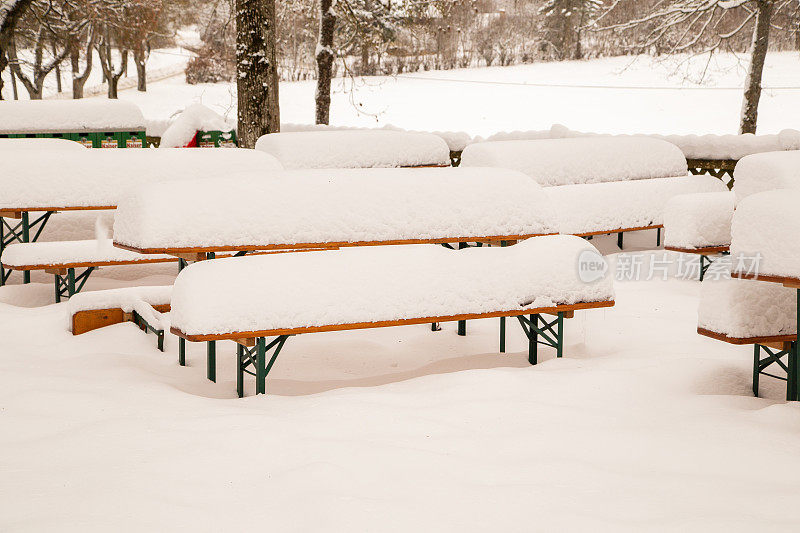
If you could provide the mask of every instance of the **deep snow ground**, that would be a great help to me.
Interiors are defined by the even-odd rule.
[[[169,336],[165,355],[155,350],[155,338],[126,323],[73,338],[67,331],[64,304],[29,308],[0,303],[0,473],[0,531],[175,530],[219,531],[258,525],[275,530],[486,531],[620,530],[787,531],[799,522],[800,406],[783,402],[784,386],[765,377],[761,400],[750,396],[752,350],[704,339],[695,333],[699,282],[676,280],[617,282],[617,307],[583,313],[567,323],[566,358],[556,361],[546,348],[537,367],[527,366],[524,336],[511,321],[509,355],[497,354],[497,320],[469,322],[467,337],[457,337],[453,322],[436,334],[424,326],[307,335],[291,338],[268,380],[268,396],[257,396],[235,399],[233,344],[219,343],[217,385],[205,380],[204,345],[190,345],[189,368],[177,366],[177,339]],[[0,288],[0,301],[44,304],[53,293],[50,284]],[[133,275],[108,269],[90,282],[95,287],[134,283],[118,279]],[[653,246],[652,232],[626,237],[626,253]],[[171,283],[170,269],[152,271],[141,283]],[[612,236],[594,240],[606,254],[614,251]]]
[[[722,54],[714,56],[702,85],[695,83],[707,64],[707,57],[663,59],[622,57],[498,67],[432,71],[388,77],[334,80],[331,115],[331,125],[374,127],[389,124],[413,130],[449,130],[484,136],[500,131],[549,129],[552,124],[559,123],[576,130],[606,133],[651,133],[676,134],[737,133],[747,57]],[[763,86],[782,88],[763,91],[759,113],[759,133],[775,133],[786,128],[800,129],[800,52],[781,52],[768,54]],[[150,85],[147,94],[126,89],[119,96],[139,104],[147,118],[164,119],[191,103],[200,102],[235,120],[236,87],[227,83],[190,86],[179,76]],[[313,123],[315,81],[284,83],[280,85],[281,120],[288,123]],[[559,85],[578,85],[574,89]]]

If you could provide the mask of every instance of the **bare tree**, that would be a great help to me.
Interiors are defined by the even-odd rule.
[[[12,39],[16,27],[19,21],[33,2],[33,0],[0,0],[0,101],[3,97],[2,95],[3,83],[2,74],[8,65],[9,61],[7,54],[9,44]]]
[[[605,14],[599,17],[596,30],[625,30],[635,28],[646,29],[636,43],[638,48],[647,50],[658,46],[663,53],[691,52],[711,54],[739,38],[748,31],[752,31],[752,43],[750,47],[750,61],[745,84],[739,133],[755,133],[763,69],[768,48],[772,15],[791,6],[798,0],[671,0],[654,4],[654,8],[640,17],[618,23],[603,26],[603,19],[619,5],[622,0],[616,0]],[[734,19],[733,27],[728,24],[729,19]]]
[[[108,85],[108,98],[113,99],[118,99],[118,88],[119,80],[125,72],[125,68],[128,61],[128,50],[119,46],[119,63],[115,63],[115,58],[113,52],[113,45],[111,35],[111,31],[107,28],[100,37],[96,46],[102,70],[106,81]]]
[[[280,125],[276,43],[276,27],[275,0],[236,0],[236,18],[237,36],[236,43],[238,119],[238,132],[240,147],[253,148],[257,139],[262,135],[280,130]]]
[[[40,100],[43,96],[44,83],[47,75],[55,69],[57,65],[67,57],[69,51],[65,48],[49,59],[45,60],[45,50],[48,39],[47,30],[43,26],[38,29],[33,43],[34,51],[34,57],[32,62],[20,60],[17,51],[16,38],[12,37],[8,42],[6,53],[13,73],[20,81],[28,92],[31,100]],[[22,68],[24,63],[30,67],[31,73],[29,76]]]
[[[320,0],[320,21],[319,40],[316,54],[317,70],[317,86],[315,96],[315,120],[317,124],[329,124],[330,118],[331,92],[331,80],[333,73],[333,65],[335,54],[333,49],[336,18],[333,8],[333,0]]]

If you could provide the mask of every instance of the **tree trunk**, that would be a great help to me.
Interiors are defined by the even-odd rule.
[[[757,11],[751,50],[751,59],[745,82],[740,128],[740,134],[749,133],[756,134],[759,101],[761,94],[761,85],[764,65],[768,48],[770,27],[773,5],[772,0],[757,0]]]
[[[280,130],[276,44],[275,0],[236,0],[236,16],[237,38],[236,52],[237,68],[238,134],[240,147],[253,148],[259,136]]]
[[[0,3],[0,100],[3,99],[2,93],[4,83],[2,77],[2,73],[9,64],[10,59],[6,57],[6,50],[9,41],[12,37],[17,24],[21,17],[28,9],[34,0],[17,0],[8,4],[5,2]]]
[[[16,77],[13,71],[14,70],[10,70],[10,75],[12,87],[13,100],[19,100],[19,95]]]
[[[61,75],[60,63],[55,65],[55,71],[57,86],[57,93],[62,93],[63,89]],[[52,46],[53,57],[55,57],[58,55],[56,45],[53,41]]]
[[[329,124],[330,120],[331,88],[332,70],[334,58],[333,46],[336,18],[332,8],[332,0],[321,0],[321,12],[319,38],[316,57],[317,67],[317,87],[315,96],[316,124]]]
[[[133,51],[134,61],[137,73],[137,90],[141,92],[146,92],[147,89],[146,84],[146,64],[147,56],[144,43],[140,43]]]
[[[72,91],[73,99],[81,99],[84,95],[84,87],[92,70],[95,40],[94,33],[89,34],[86,49],[86,66],[82,74],[80,71],[80,46],[77,40],[71,43],[70,57],[72,74]]]

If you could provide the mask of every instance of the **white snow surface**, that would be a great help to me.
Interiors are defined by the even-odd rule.
[[[174,148],[186,146],[194,137],[198,131],[221,131],[226,132],[235,129],[235,124],[230,124],[220,115],[211,109],[201,104],[191,104],[184,109],[161,135],[160,148]]]
[[[427,165],[450,165],[449,148],[443,139],[432,134],[377,130],[348,130],[344,131],[318,131],[277,133],[265,135],[258,139],[255,149],[267,153],[277,158],[286,169],[319,168],[348,168],[403,167]]]
[[[742,338],[796,334],[796,290],[778,284],[754,280],[733,279],[707,280],[703,282],[700,303],[698,310],[698,326],[702,328],[734,338]]]
[[[199,180],[190,184],[177,182],[141,187],[119,204],[114,223],[115,242],[140,248],[159,248],[287,245],[305,243],[349,242],[499,236],[555,233],[556,216],[543,189],[523,174],[510,170],[477,168],[425,168],[421,169],[328,169],[285,171],[268,180],[243,174],[235,178]]]
[[[735,170],[735,181],[734,190],[737,202],[750,195],[769,190],[778,189],[793,189],[800,188],[800,150],[772,152],[751,155],[743,158],[737,164]]]
[[[10,266],[45,265],[57,265],[74,263],[113,262],[138,262],[162,259],[174,259],[174,257],[159,254],[145,255],[114,247],[111,239],[99,239],[101,240],[62,241],[23,243],[12,244],[5,248],[1,257],[3,265]]]
[[[611,275],[587,284],[579,278],[577,266],[580,253],[589,250],[602,258],[592,245],[577,237],[562,235],[532,238],[510,247],[487,247],[464,250],[450,250],[435,246],[377,247],[291,254],[274,254],[194,263],[180,273],[174,287],[171,317],[172,325],[187,334],[212,334],[346,324],[515,310],[525,308],[612,300],[614,295]]]
[[[145,120],[139,107],[129,101],[105,99],[81,99],[79,100],[40,100],[36,101],[24,100],[12,101],[8,100],[0,101],[0,133],[77,132],[112,131],[119,130],[141,131],[145,129]]]
[[[731,244],[731,227],[735,205],[735,196],[733,192],[711,192],[681,195],[675,196],[666,203],[664,210],[665,245],[678,248],[692,249],[715,246],[726,246]]]
[[[386,125],[381,128],[370,128],[351,126],[336,126],[316,124],[282,123],[280,132],[333,131],[346,131],[350,130],[373,131],[384,130],[405,132],[412,133],[428,133],[442,138],[447,144],[449,149],[453,151],[461,151],[469,144],[473,142],[473,138],[465,132],[461,131],[431,131],[411,130],[402,128],[389,124]]]
[[[738,257],[753,258],[760,254],[758,265],[758,275],[767,275],[800,278],[800,220],[797,216],[797,207],[800,203],[800,190],[779,190],[756,193],[747,197],[738,204],[733,218],[732,229],[731,255],[734,259]]]
[[[239,149],[211,150],[185,149],[163,150],[149,149],[81,150],[80,151],[42,150],[36,158],[30,158],[30,151],[4,152],[3,171],[0,175],[0,208],[115,206],[135,186],[173,180],[189,180],[216,177],[222,179],[236,172],[247,171],[264,178],[282,167],[275,159],[267,154],[253,150]]]
[[[170,304],[173,286],[136,286],[123,288],[84,292],[73,295],[69,300],[67,306],[68,328],[71,332],[72,316],[79,311],[111,309],[121,308],[123,312],[128,313],[135,311],[141,315],[150,325],[157,329],[168,329],[168,318],[153,308],[153,306]]]
[[[523,172],[543,186],[579,184],[685,176],[687,172],[686,159],[675,146],[663,141],[645,138],[602,137],[595,138],[501,141],[470,144],[463,152],[461,165],[467,167],[473,166],[509,168]]]
[[[725,192],[728,188],[718,179],[707,175],[670,178],[658,178],[652,179],[549,187],[545,190],[558,214],[558,228],[560,233],[569,234],[582,234],[603,231],[651,226],[663,223],[665,205],[672,197],[683,194],[707,192]]]
[[[77,142],[65,139],[49,138],[4,138],[0,140],[0,151],[19,151],[23,150],[27,151],[34,150],[70,150],[74,151],[87,149],[83,145]]]

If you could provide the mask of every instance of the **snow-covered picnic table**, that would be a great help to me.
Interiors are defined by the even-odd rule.
[[[258,139],[255,149],[273,155],[287,169],[340,168],[381,168],[450,166],[450,152],[446,142],[440,137],[427,133],[418,133],[384,130],[352,130],[334,131],[326,130],[267,134]]]
[[[457,251],[431,246],[367,248],[297,254],[276,254],[198,262],[180,272],[172,294],[171,331],[185,340],[209,343],[209,376],[215,363],[215,341],[229,339],[238,342],[237,389],[243,395],[243,373],[255,373],[257,393],[265,393],[265,379],[288,336],[304,333],[371,328],[495,317],[518,317],[530,342],[529,361],[536,364],[538,343],[554,347],[560,357],[563,346],[563,315],[579,310],[611,306],[614,302],[611,276],[590,280],[581,279],[576,264],[586,253],[602,263],[602,256],[587,242],[575,236],[548,236],[529,239],[512,247],[486,247]],[[270,349],[276,348],[268,365],[266,359]],[[541,315],[556,315],[553,321],[546,321]],[[265,337],[276,337],[270,343]]]
[[[131,131],[145,131],[145,121],[141,111],[135,104],[123,100],[101,99],[81,99],[79,100],[28,100],[0,101],[0,134],[43,133],[69,133]]]
[[[478,168],[428,168],[424,169],[343,169],[287,171],[274,174],[275,179],[265,180],[250,173],[191,183],[174,182],[139,188],[119,204],[114,223],[114,241],[117,246],[142,253],[199,254],[236,251],[279,250],[401,244],[514,241],[537,235],[557,233],[554,222],[556,217],[542,188],[522,174],[511,170]]]
[[[53,213],[60,211],[113,209],[132,189],[165,181],[182,180],[185,187],[191,188],[191,181],[212,178],[223,180],[229,175],[244,171],[265,180],[282,166],[270,155],[252,150],[236,149],[203,151],[187,149],[161,150],[50,150],[36,150],[3,151],[3,171],[0,175],[0,255],[8,245],[17,242],[24,243],[36,241]],[[10,273],[3,270],[0,276],[0,284],[5,283]],[[25,283],[31,278],[26,270],[24,274]],[[34,218],[31,212],[42,212]]]
[[[755,348],[753,377],[754,391],[757,395],[759,375],[764,374],[783,379],[763,371],[774,363],[786,370],[787,400],[800,400],[800,323],[798,319],[800,307],[800,226],[795,215],[796,206],[800,203],[800,190],[778,189],[749,195],[739,203],[733,216],[731,232],[732,280],[705,288],[699,314],[698,333],[733,344],[753,344]],[[784,356],[788,359],[785,365],[781,360]],[[767,358],[760,358],[763,350]]]
[[[560,233],[587,236],[608,233],[617,233],[621,248],[623,232],[657,228],[659,243],[665,203],[674,196],[697,192],[726,191],[725,185],[711,176],[688,176],[686,161],[679,149],[666,141],[644,137],[589,137],[536,140],[515,140],[478,143],[467,146],[462,156],[462,167],[491,166],[519,170],[544,187],[558,214],[558,229]]]

